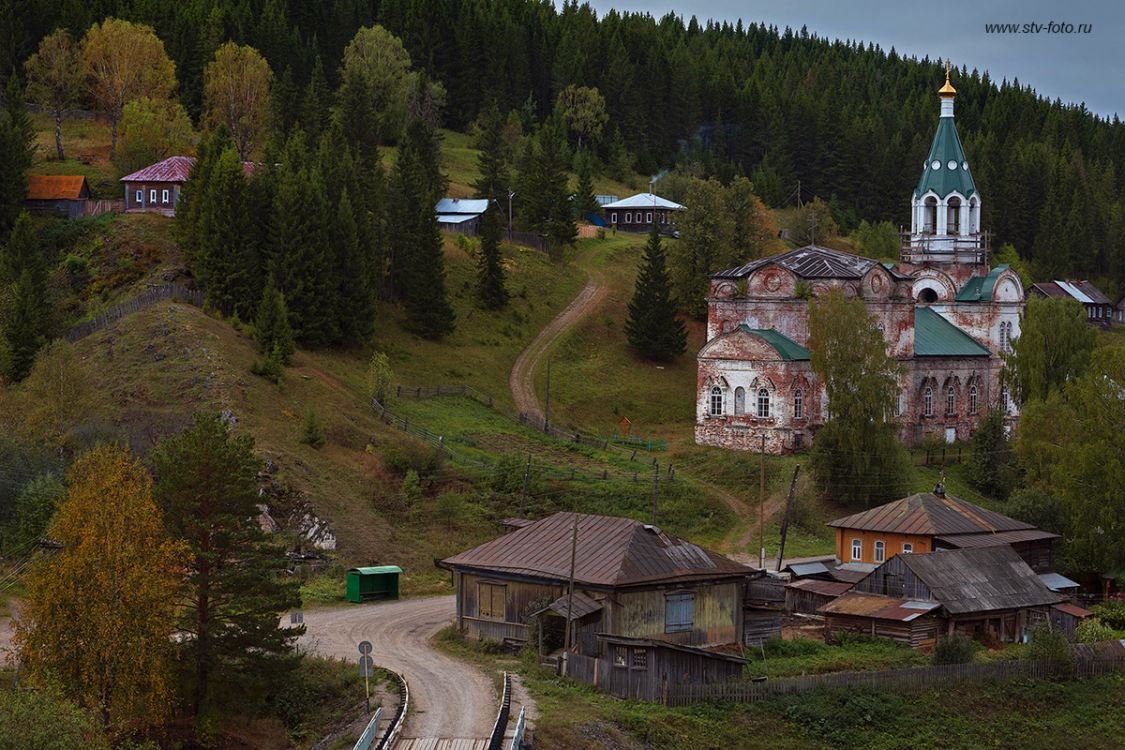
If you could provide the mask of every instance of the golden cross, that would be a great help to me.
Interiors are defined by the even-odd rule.
[[[951,69],[951,61],[948,57],[944,63],[944,68],[946,73],[947,79]]]

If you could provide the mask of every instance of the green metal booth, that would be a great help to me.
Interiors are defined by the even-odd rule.
[[[353,568],[347,571],[346,578],[346,599],[351,602],[360,603],[367,601],[386,600],[398,600],[399,594],[400,576],[402,572],[400,567],[392,565]]]

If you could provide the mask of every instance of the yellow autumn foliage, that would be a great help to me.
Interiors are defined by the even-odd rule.
[[[166,533],[151,491],[152,481],[142,464],[125,449],[102,444],[77,459],[68,476],[69,490],[47,532],[63,548],[31,570],[25,579],[28,593],[15,638],[30,681],[56,682],[82,705],[98,713],[112,733],[125,733],[160,724],[167,716],[171,700],[169,677],[179,567],[184,552]]]

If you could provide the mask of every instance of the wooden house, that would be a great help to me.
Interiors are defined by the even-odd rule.
[[[1064,601],[1065,596],[1050,590],[1011,546],[1001,545],[915,554],[897,555],[879,566],[844,594],[818,610],[826,619],[826,633],[830,638],[845,630],[892,638],[915,647],[929,648],[940,635],[959,633],[977,638],[1012,642],[1024,640],[1032,628],[1051,617],[1051,607]]]
[[[1042,298],[1071,298],[1081,303],[1086,311],[1088,324],[1106,328],[1114,321],[1114,306],[1107,296],[1087,280],[1075,280],[1069,281],[1055,280],[1033,284],[1027,293],[1029,297],[1034,296]]]
[[[58,214],[73,219],[84,215],[86,203],[91,195],[86,177],[79,175],[30,175],[28,179],[27,192],[24,205],[29,211]]]
[[[173,156],[120,178],[125,190],[125,212],[155,212],[170,216],[174,216],[181,189],[183,185],[189,178],[195,159],[189,156]]]
[[[825,580],[814,578],[803,578],[794,581],[787,585],[786,590],[785,608],[787,612],[805,614],[816,614],[820,608],[828,604],[849,590],[852,584],[845,582]]]
[[[435,210],[439,227],[443,231],[473,236],[478,233],[481,218],[488,208],[488,199],[465,199],[443,198],[435,205]]]
[[[1051,546],[1059,535],[1037,529],[1031,525],[946,494],[940,484],[933,492],[915,494],[887,504],[829,522],[828,526],[836,528],[836,556],[841,563],[875,567],[900,554],[914,554],[942,550],[1007,546],[1012,548],[1037,572],[1051,571]]]
[[[453,571],[456,593],[456,626],[470,637],[520,644],[539,641],[549,652],[562,644],[567,620],[571,621],[571,651],[593,657],[604,657],[604,636],[618,636],[700,647],[743,643],[747,583],[762,573],[651,526],[631,519],[559,512],[442,561],[440,565]],[[574,591],[569,592],[573,558]]]
[[[639,232],[650,232],[654,223],[663,229],[671,231],[675,222],[675,214],[686,209],[684,206],[651,193],[640,193],[624,199],[604,204],[601,208],[606,224],[622,231]]]

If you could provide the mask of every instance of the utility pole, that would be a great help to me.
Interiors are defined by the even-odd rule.
[[[575,579],[576,557],[578,522],[578,513],[573,513],[572,538],[572,545],[570,566],[567,610],[564,637],[564,659],[566,659],[571,645],[572,617],[572,613]]]
[[[529,476],[531,465],[532,456],[529,450],[523,480],[523,485],[521,495],[519,511],[519,518],[525,518],[525,505],[527,496],[529,481]]]
[[[760,486],[759,515],[760,563],[759,568],[764,569],[766,553],[764,531],[764,516],[765,482],[764,461],[766,437],[763,431],[761,438],[760,463]]]
[[[795,491],[795,486],[800,468],[800,464],[796,464],[787,498],[783,519],[780,530],[780,538],[779,549],[777,555],[777,571],[780,571],[782,567],[783,555],[793,499]]]
[[[652,510],[651,523],[654,527],[657,523],[657,506],[659,486],[659,466],[658,462],[654,461],[654,482],[653,487]]]
[[[516,193],[510,187],[508,190],[508,241],[511,242],[512,236],[512,199]]]
[[[548,358],[547,365],[547,374],[544,419],[544,432],[549,434],[549,417],[550,395],[551,373],[551,360]]]

